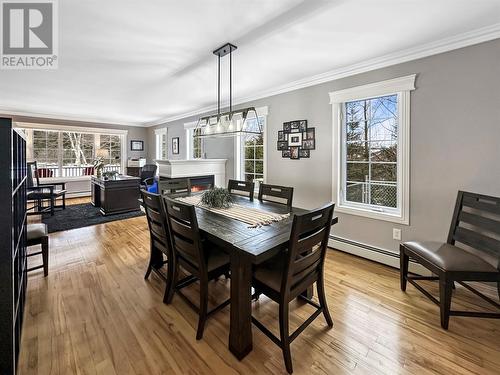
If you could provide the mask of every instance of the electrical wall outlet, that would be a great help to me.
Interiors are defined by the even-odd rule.
[[[400,241],[401,239],[401,229],[395,228],[393,228],[393,239],[396,240]]]

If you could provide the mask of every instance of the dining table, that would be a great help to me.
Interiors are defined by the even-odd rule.
[[[246,207],[279,214],[289,214],[289,216],[268,225],[253,227],[244,222],[209,210],[199,205],[195,205],[200,234],[208,240],[229,254],[231,275],[230,292],[230,315],[229,350],[240,360],[252,351],[252,290],[252,267],[266,261],[281,253],[284,257],[290,237],[293,219],[294,215],[305,213],[309,210],[278,203],[253,199],[232,193],[233,204]],[[172,198],[184,198],[200,192],[185,193],[168,194]],[[312,288],[304,292],[304,297],[312,298]],[[338,217],[333,217],[332,226],[338,222]]]

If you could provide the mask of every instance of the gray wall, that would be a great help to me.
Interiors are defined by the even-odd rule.
[[[99,123],[95,123],[54,119],[46,119],[18,116],[12,116],[15,121],[28,123],[47,124],[70,126],[89,128],[101,128],[112,129],[127,130],[128,132],[126,145],[127,149],[127,157],[148,157],[148,147],[149,143],[148,141],[149,129],[144,127],[137,127],[122,125]],[[140,140],[144,141],[144,151],[130,151],[130,140]]]
[[[459,189],[500,196],[500,63],[500,38],[493,41],[353,76],[255,101],[246,105],[269,106],[267,126],[267,182],[295,187],[294,204],[311,209],[332,199],[332,109],[329,103],[328,92],[417,73],[416,89],[411,94],[411,142],[410,225],[406,226],[347,214],[339,214],[339,224],[332,230],[335,235],[392,251],[397,253],[399,242],[392,240],[392,227],[402,228],[402,240],[420,239],[444,241],[446,237],[456,194]],[[291,160],[281,158],[281,152],[276,150],[277,134],[284,121],[306,118],[310,125],[316,127],[316,150],[311,151],[311,159]],[[192,117],[167,124],[170,129],[175,129],[196,118]],[[154,131],[151,127],[149,155],[154,155]],[[185,149],[184,131],[180,147]]]

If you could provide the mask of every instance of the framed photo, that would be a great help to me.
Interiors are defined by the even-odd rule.
[[[285,140],[285,135],[284,131],[278,131],[278,141],[285,141],[286,139]]]
[[[172,139],[172,154],[179,154],[179,137],[175,137],[173,138]]]
[[[299,123],[299,128],[300,132],[306,132],[307,130],[307,120],[300,120]]]
[[[277,150],[286,150],[288,147],[288,142],[286,141],[278,141],[277,144]]]
[[[290,122],[286,122],[284,123],[283,124],[283,130],[286,134],[286,132],[290,132],[291,128],[291,124]]]
[[[315,128],[313,127],[314,128],[310,128],[306,130],[306,134],[305,139],[312,140],[316,139],[315,138]]]
[[[302,146],[302,133],[292,133],[289,135],[288,142],[288,146]]]
[[[310,150],[307,150],[301,149],[300,148],[299,153],[300,158],[310,158]]]
[[[282,152],[282,158],[290,158],[290,150],[288,149],[284,150]]]
[[[144,142],[141,140],[131,140],[130,147],[131,151],[144,151]]]
[[[304,139],[306,140],[302,140],[302,149],[307,150],[315,150],[315,139]]]
[[[290,152],[290,159],[300,159],[299,148],[300,147],[291,147],[289,148]]]
[[[291,124],[291,129],[299,129],[300,123],[300,121],[292,121]]]

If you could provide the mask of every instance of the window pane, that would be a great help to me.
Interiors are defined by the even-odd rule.
[[[369,164],[367,163],[349,163],[348,161],[347,166],[347,181],[356,181],[363,182],[368,179],[369,173]]]
[[[396,185],[376,184],[371,184],[370,188],[371,192],[371,204],[376,205],[397,208],[397,189]]]
[[[263,160],[264,158],[264,151],[263,146],[258,146],[256,147],[255,148],[255,159]]]
[[[397,118],[388,118],[386,119],[376,120],[370,121],[370,132],[369,136],[370,140],[397,140]]]
[[[370,146],[370,158],[372,162],[397,162],[397,142],[371,142]]]
[[[397,182],[397,168],[396,164],[371,164],[371,181],[384,181]]]
[[[263,174],[263,161],[256,161],[255,164],[255,173],[262,174]]]
[[[254,167],[254,162],[252,161],[245,161],[245,168],[244,172],[247,173],[253,173],[255,172]]]
[[[370,100],[370,119],[373,121],[380,121],[384,119],[391,118],[397,118],[397,95],[391,95],[382,97],[374,98]]]
[[[362,183],[348,183],[346,187],[346,200],[351,202],[364,203],[365,203],[363,198],[366,194],[364,193],[366,189],[365,188],[366,184]]]
[[[254,159],[255,152],[253,147],[245,147],[245,159]]]
[[[347,156],[347,161],[368,161],[369,149],[369,143],[367,142],[353,142],[347,144],[347,151],[346,158]]]

